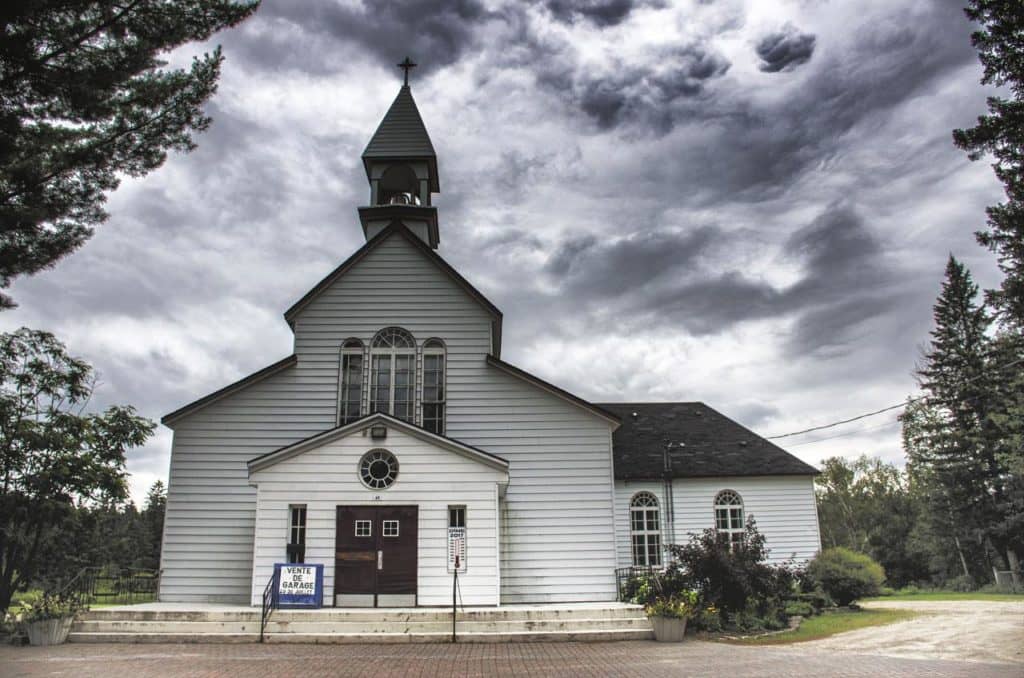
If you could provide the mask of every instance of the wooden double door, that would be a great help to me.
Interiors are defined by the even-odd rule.
[[[341,607],[403,607],[416,605],[418,540],[418,506],[338,506],[336,524],[335,605]]]

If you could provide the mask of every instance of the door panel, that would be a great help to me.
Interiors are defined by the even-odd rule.
[[[416,604],[417,580],[418,506],[337,506],[335,604],[339,606],[410,606]]]
[[[376,523],[379,528],[379,548],[382,556],[377,573],[377,594],[416,594],[417,554],[418,506],[387,506],[378,508]]]
[[[377,552],[376,541],[377,537],[375,507],[339,506],[337,510],[335,588],[336,604],[355,606],[374,606]]]

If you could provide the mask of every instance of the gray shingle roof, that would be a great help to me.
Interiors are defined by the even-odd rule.
[[[811,475],[819,471],[789,453],[701,402],[676,402],[672,403],[600,403],[600,407],[619,416],[623,424],[613,434],[616,479],[661,479],[664,472],[663,454],[666,441],[683,443],[684,447],[671,449],[673,477],[698,477],[760,475]]]
[[[363,158],[386,158],[390,157],[417,158],[436,157],[431,141],[408,86],[403,86],[381,122],[362,155]]]

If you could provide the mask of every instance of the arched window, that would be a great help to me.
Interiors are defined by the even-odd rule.
[[[445,385],[445,348],[443,342],[438,339],[430,339],[424,343],[423,356],[422,426],[427,430],[444,436],[445,430],[445,402],[446,398]]]
[[[384,412],[407,421],[413,421],[414,409],[413,403],[414,389],[415,342],[409,331],[396,327],[389,327],[378,332],[371,344],[370,412]]]
[[[363,373],[363,343],[357,339],[348,339],[343,343],[341,351],[339,400],[339,425],[344,425],[356,420],[362,415]]]
[[[723,490],[716,495],[714,503],[715,525],[718,532],[727,535],[730,544],[735,544],[743,541],[745,528],[744,508],[742,499],[738,493],[732,490]]]
[[[640,492],[633,497],[630,504],[630,527],[633,561],[634,566],[655,567],[660,567],[662,563],[661,550],[659,507],[657,498],[649,492]]]

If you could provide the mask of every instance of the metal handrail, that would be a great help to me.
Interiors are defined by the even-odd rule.
[[[277,569],[272,574],[263,592],[262,600],[261,621],[259,642],[263,644],[265,629],[267,624],[273,611],[278,608],[279,600],[276,583],[277,579]]]
[[[114,599],[130,604],[136,601],[139,594],[156,594],[159,588],[159,578],[162,571],[131,568],[118,569],[111,574],[103,574],[109,569],[101,567],[83,567],[69,581],[58,589],[57,594],[63,597],[76,597],[83,605],[101,598]]]

